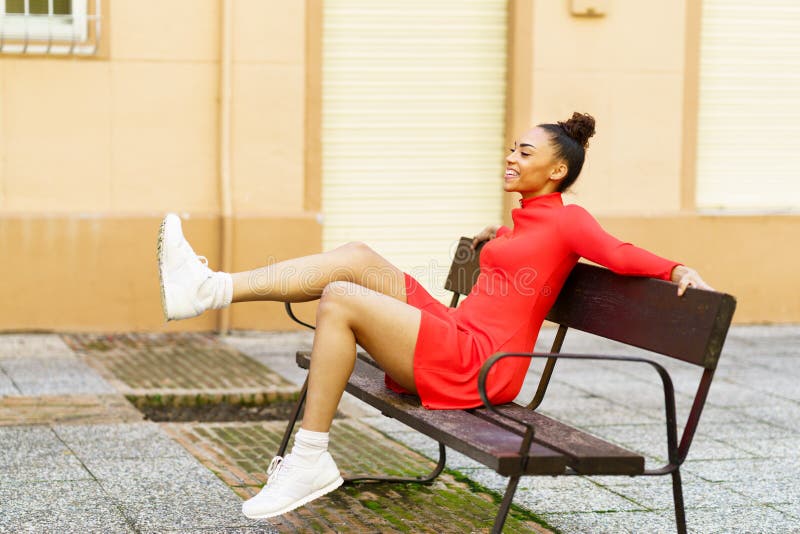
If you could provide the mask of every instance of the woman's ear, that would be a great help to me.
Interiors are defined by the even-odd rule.
[[[562,160],[552,168],[550,174],[549,179],[554,180],[560,180],[564,178],[568,172],[568,168],[565,162]]]

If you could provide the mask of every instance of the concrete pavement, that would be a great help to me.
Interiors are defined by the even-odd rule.
[[[212,402],[277,404],[290,402],[305,374],[294,365],[294,351],[310,347],[310,333],[240,333],[220,340],[212,336],[0,335],[0,532],[220,532],[258,532],[324,530],[380,532],[426,529],[444,532],[483,530],[496,505],[479,486],[501,492],[505,485],[503,477],[449,450],[448,467],[480,484],[465,483],[457,473],[449,473],[433,488],[350,487],[327,501],[280,522],[251,521],[240,514],[241,499],[256,491],[283,423],[228,421],[185,423],[146,421],[137,407],[154,402],[200,406]],[[731,329],[696,439],[683,469],[688,522],[691,532],[800,532],[800,462],[796,456],[800,446],[800,326],[744,326]],[[525,478],[514,502],[530,512],[517,511],[508,531],[544,531],[537,519],[562,532],[674,532],[669,478],[631,479],[624,477]],[[541,410],[646,455],[651,466],[664,461],[662,401],[657,378],[650,369],[603,363],[582,364],[562,361]],[[436,444],[348,397],[341,403],[342,418],[331,433],[342,470],[392,465],[389,458],[418,470],[431,466]],[[700,373],[681,362],[666,362],[676,384],[680,423],[688,410],[688,395],[696,386]],[[576,332],[568,333],[563,351],[631,354],[640,352]],[[370,465],[347,451],[351,442],[370,443]],[[414,502],[419,517],[406,517],[396,502]],[[546,350],[555,330],[543,330],[537,349]],[[536,377],[532,371],[521,397],[529,397]]]

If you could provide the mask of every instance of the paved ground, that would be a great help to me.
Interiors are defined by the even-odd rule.
[[[102,336],[0,335],[0,532],[114,532],[217,531],[256,532],[322,530],[381,532],[391,530],[458,532],[485,529],[484,515],[494,511],[493,497],[460,477],[455,470],[486,487],[501,491],[505,481],[494,473],[453,452],[448,457],[449,472],[433,488],[364,486],[344,489],[326,500],[272,524],[247,520],[240,513],[241,498],[256,492],[282,426],[280,422],[152,423],[135,408],[152,402],[199,405],[222,401],[235,404],[280,403],[291,399],[304,373],[294,366],[293,351],[310,346],[310,336],[302,333],[240,334],[219,340],[211,336]],[[800,532],[800,463],[796,457],[800,446],[800,364],[800,326],[758,326],[732,328],[692,451],[683,469],[689,527],[692,532]],[[510,531],[539,531],[533,513],[561,532],[674,532],[669,480],[610,477],[548,478],[525,479],[514,501],[532,513],[516,512]],[[578,365],[561,361],[542,410],[646,455],[652,466],[664,461],[662,406],[655,376],[646,370],[610,364]],[[344,417],[332,431],[334,453],[345,471],[369,469],[379,463],[393,470],[429,468],[433,463],[418,454],[433,456],[435,444],[348,397],[340,407]],[[699,375],[687,365],[669,363],[678,393],[679,421],[683,421]],[[564,351],[630,353],[629,349],[573,332],[567,335]],[[351,443],[369,444],[368,455],[352,455]],[[542,332],[539,349],[546,348],[554,331]],[[414,502],[419,512],[409,517],[404,502]],[[533,374],[522,396],[530,395]]]

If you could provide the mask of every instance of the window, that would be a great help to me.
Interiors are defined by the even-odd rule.
[[[96,39],[99,34],[99,0],[0,0],[0,53],[93,53],[96,48]]]

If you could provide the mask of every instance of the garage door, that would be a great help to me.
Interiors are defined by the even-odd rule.
[[[702,22],[697,177],[697,203],[701,208],[767,211],[798,210],[800,205],[800,151],[796,148],[800,133],[800,2],[794,0],[704,0]]]
[[[365,241],[395,264],[416,276],[431,292],[444,299],[442,288],[457,237],[474,234],[485,225],[501,221],[506,67],[506,1],[466,1],[325,0],[323,33],[322,206],[324,218],[323,245],[326,250],[352,240]]]

